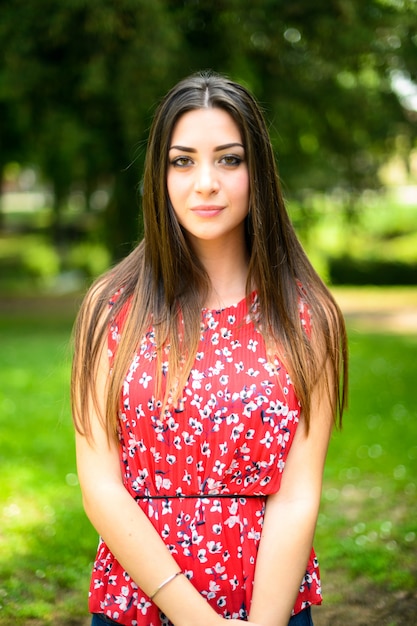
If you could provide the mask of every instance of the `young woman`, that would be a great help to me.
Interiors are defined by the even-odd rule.
[[[344,323],[338,307],[310,264],[294,232],[282,199],[271,144],[258,104],[245,88],[218,75],[194,75],[177,84],[160,103],[150,132],[143,184],[144,238],[131,254],[92,286],[77,319],[72,387],[78,469],[86,513],[101,537],[92,575],[89,602],[94,624],[205,626],[246,622],[256,626],[312,625],[310,606],[322,602],[318,565],[312,546],[319,505],[324,461],[333,424],[340,420],[345,404],[347,350]]]

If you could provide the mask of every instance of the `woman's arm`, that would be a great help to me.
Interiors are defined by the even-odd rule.
[[[267,498],[264,523],[255,572],[254,588],[250,613],[250,619],[265,626],[287,626],[311,552],[321,496],[323,470],[333,423],[333,415],[324,380],[319,383],[313,395],[310,428],[307,436],[304,421],[300,421],[284,470],[280,490]]]
[[[109,441],[99,416],[104,409],[104,405],[91,410],[91,439],[76,433],[76,448],[78,472],[85,511],[91,522],[121,565],[141,589],[150,596],[161,583],[180,569],[165,544],[150,521],[125,488],[122,480],[117,441]],[[175,578],[158,591],[155,601],[161,609],[176,626],[219,626],[226,621],[216,613],[185,576],[181,575]],[[103,349],[96,378],[97,398],[105,398],[109,370],[107,350]],[[237,620],[228,620],[228,624],[242,623]]]

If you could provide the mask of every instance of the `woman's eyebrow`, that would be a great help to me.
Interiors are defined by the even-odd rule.
[[[215,151],[220,151],[229,149],[235,147],[240,147],[244,149],[244,145],[239,142],[234,142],[226,144],[217,147],[216,146]]]
[[[196,149],[189,147],[182,146],[178,145],[174,145],[170,147],[169,150],[173,150],[174,149],[183,152],[196,153],[197,151]]]
[[[214,148],[214,151],[217,152],[235,147],[240,147],[244,149],[244,145],[239,142],[234,142],[222,145],[221,145]],[[175,149],[184,152],[195,153],[198,151],[194,148],[177,145],[174,145],[169,148],[169,150]]]

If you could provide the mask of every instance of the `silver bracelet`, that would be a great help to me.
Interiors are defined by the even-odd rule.
[[[179,571],[170,576],[161,583],[156,589],[149,597],[151,601],[152,601],[159,591],[165,586],[177,577],[183,573],[182,570]]]

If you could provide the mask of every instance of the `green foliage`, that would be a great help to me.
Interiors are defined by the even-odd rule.
[[[44,237],[32,236],[25,237],[10,237],[1,241],[0,261],[2,268],[0,279],[0,288],[4,291],[20,291],[25,290],[42,291],[52,286],[60,269],[60,259],[56,250]]]
[[[85,242],[72,246],[72,247],[66,260],[67,266],[71,269],[80,270],[87,279],[95,278],[107,270],[110,264],[110,256],[108,250],[102,245]]]
[[[224,72],[250,86],[265,107],[287,194],[299,200],[306,188],[323,189],[342,187],[348,191],[378,186],[377,172],[380,165],[397,147],[397,136],[403,137],[402,157],[406,158],[416,139],[416,129],[406,98],[395,92],[392,78],[416,76],[417,8],[415,2],[311,0],[218,0],[214,3],[170,0],[121,0],[116,3],[106,0],[64,2],[15,0],[3,2],[0,7],[0,43],[5,52],[0,63],[0,114],[5,122],[0,129],[0,169],[10,160],[36,163],[53,186],[55,202],[54,236],[59,241],[62,208],[74,182],[89,193],[104,183],[114,192],[103,219],[112,256],[121,256],[138,237],[136,190],[142,173],[143,145],[156,101],[182,76],[206,68]]]
[[[345,255],[337,258],[330,258],[328,262],[328,271],[331,284],[336,285],[417,285],[417,263],[410,263],[392,260],[371,259],[356,259],[349,255]]]
[[[25,248],[22,255],[22,262],[24,267],[32,277],[39,279],[47,284],[48,280],[55,277],[59,270],[60,262],[57,254],[53,248],[49,245],[38,242],[33,245],[30,249]]]
[[[413,202],[401,200],[390,193],[376,193],[369,190],[360,195],[353,207],[350,203],[350,196],[339,191],[328,194],[311,193],[300,202],[290,202],[290,212],[296,229],[313,263],[323,278],[333,284],[417,285],[417,205]]]

